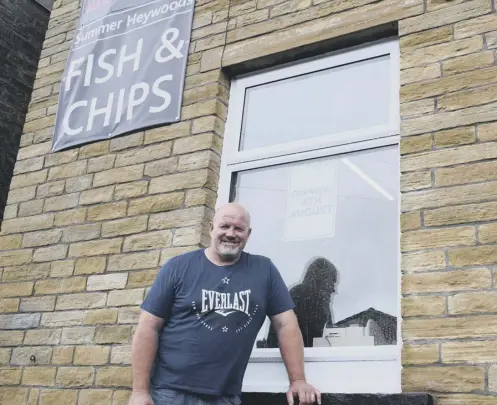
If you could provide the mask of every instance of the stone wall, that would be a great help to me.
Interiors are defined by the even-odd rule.
[[[495,287],[497,254],[497,174],[495,161],[497,132],[497,15],[494,1],[488,0],[313,0],[198,0],[182,112],[182,122],[53,154],[49,153],[60,78],[78,16],[78,0],[55,1],[24,131],[0,240],[0,330],[0,404],[5,405],[34,404],[95,405],[126,405],[131,383],[130,344],[140,305],[160,265],[173,255],[207,244],[206,228],[215,204],[222,139],[227,111],[229,79],[220,69],[253,61],[262,66],[273,53],[283,60],[288,51],[397,21],[401,42],[402,187],[403,359],[403,390],[433,392],[441,405],[495,404],[497,392],[497,291]]]
[[[33,88],[38,62],[50,16],[48,11],[32,0],[0,1],[0,72],[0,211],[0,228],[8,196],[9,186],[13,173],[20,140],[28,106]]]

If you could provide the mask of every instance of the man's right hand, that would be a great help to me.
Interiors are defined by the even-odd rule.
[[[131,396],[130,398],[129,405],[154,405],[154,403],[150,394],[148,391],[133,391]]]

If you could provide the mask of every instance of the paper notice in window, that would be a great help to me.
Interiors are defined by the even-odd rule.
[[[337,162],[319,162],[301,165],[290,170],[288,182],[288,190],[284,241],[290,241],[334,237],[337,205]]]

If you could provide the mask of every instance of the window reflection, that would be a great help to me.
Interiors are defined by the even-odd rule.
[[[253,233],[247,245],[247,252],[269,256],[279,269],[296,304],[296,312],[306,347],[322,347],[352,345],[359,346],[396,344],[398,300],[397,294],[398,286],[398,150],[395,146],[239,172],[236,177],[232,200],[242,203],[252,214]],[[267,321],[258,337],[257,347],[277,347],[276,338]]]

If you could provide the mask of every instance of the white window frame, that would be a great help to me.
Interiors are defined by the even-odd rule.
[[[217,206],[229,202],[232,174],[241,171],[322,157],[392,145],[400,145],[400,104],[399,99],[400,77],[400,64],[399,43],[397,37],[373,43],[286,65],[278,68],[241,76],[234,79],[231,84],[229,106],[222,151]],[[239,150],[246,89],[263,84],[363,60],[389,55],[390,67],[390,118],[388,124],[379,126],[333,134],[307,140],[301,140],[243,151]],[[401,331],[401,282],[400,259],[400,229],[398,239],[398,278],[397,345],[368,347],[336,347],[304,348],[305,362],[337,362],[382,361],[392,362],[400,370],[400,360],[402,344]],[[253,349],[250,362],[282,362],[281,356],[278,348]],[[399,217],[400,215],[400,194],[399,196]]]

